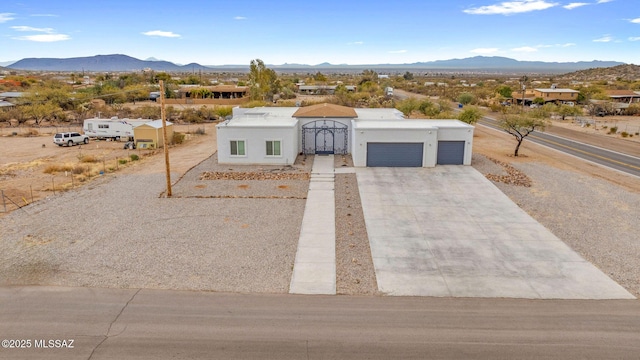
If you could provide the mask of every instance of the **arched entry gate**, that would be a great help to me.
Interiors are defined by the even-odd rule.
[[[302,148],[304,154],[348,154],[348,126],[335,120],[316,120],[302,126]]]

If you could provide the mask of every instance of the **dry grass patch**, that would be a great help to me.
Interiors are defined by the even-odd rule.
[[[78,158],[81,163],[96,163],[101,161],[99,158],[93,155],[80,155]]]
[[[68,172],[73,170],[73,165],[71,164],[66,163],[64,164],[53,164],[46,166],[44,170],[42,171],[46,174],[55,174],[64,172]]]

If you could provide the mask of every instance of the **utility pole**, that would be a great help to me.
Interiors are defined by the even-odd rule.
[[[163,138],[164,146],[163,146],[165,158],[166,171],[167,193],[167,198],[172,196],[171,182],[170,173],[169,152],[168,147],[168,139],[166,123],[165,100],[165,96],[164,81],[160,79],[159,83],[160,87],[161,109],[161,114],[163,133]]]
[[[524,112],[525,106],[525,97],[526,83],[528,79],[528,78],[525,74],[521,79],[522,98],[522,112]]]

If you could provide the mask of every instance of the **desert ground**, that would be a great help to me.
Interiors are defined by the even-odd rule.
[[[579,253],[636,296],[640,296],[640,245],[637,241],[640,225],[636,220],[640,203],[640,179],[562,154],[525,140],[518,158],[511,156],[515,143],[511,135],[477,125],[475,133],[473,166],[488,177],[516,203]],[[164,169],[163,151],[124,150],[121,142],[92,141],[87,146],[61,147],[54,146],[47,130],[38,129],[39,136],[13,136],[5,129],[0,141],[0,189],[17,204],[7,203],[7,212],[22,212],[15,207],[33,202],[55,200],[54,191],[79,192],[88,186],[93,191],[110,179],[122,179],[162,173]],[[76,273],[57,271],[43,278],[17,273],[25,279],[13,283],[32,283],[76,286],[137,287],[248,291],[259,285],[241,281],[210,286],[211,282],[224,280],[208,278],[206,269],[191,269],[201,277],[185,273],[182,265],[168,278],[163,277],[164,268],[157,268],[157,259],[149,254],[147,266],[157,270],[153,273],[146,268],[136,279],[136,271],[127,271],[128,279],[120,279],[121,269],[104,268],[114,274],[95,277],[104,270],[91,268],[84,276],[80,266]],[[336,227],[344,227],[337,235],[338,292],[344,294],[377,294],[366,234],[353,228],[364,228],[363,215],[356,202],[337,205]],[[186,182],[191,170],[205,166],[214,167],[216,146],[215,124],[199,125],[178,125],[175,130],[190,134],[183,144],[170,147],[171,170],[178,177],[173,177],[178,193],[184,187],[192,192],[207,191],[202,185]],[[254,226],[269,227],[268,223],[260,223],[258,215],[246,217],[248,209],[245,199],[194,196],[189,199],[195,212],[204,211],[207,202],[219,204],[224,215],[211,218],[215,229],[230,229],[227,238],[251,240]],[[591,134],[567,123],[551,127],[548,131],[565,129],[565,136],[604,147],[614,147],[619,151],[638,154],[638,142],[595,131]],[[229,260],[229,272],[243,276],[257,260],[243,256],[237,259],[217,258],[217,265]],[[291,204],[291,211],[284,213],[289,220],[299,216],[303,198],[299,196],[288,199],[276,200]],[[295,254],[295,236],[283,243],[274,240],[273,246],[280,246],[288,262]],[[358,186],[354,178],[337,178],[337,191],[352,191]],[[286,290],[287,268],[277,270],[283,273],[278,284],[258,291],[279,292]],[[228,191],[242,192],[255,186],[243,180],[241,185],[231,184]],[[47,167],[68,164],[72,170],[45,174]],[[73,266],[73,255],[61,255],[62,267]],[[501,178],[525,179],[530,186],[522,186],[521,182],[501,183]],[[272,277],[271,263],[264,262],[265,278]],[[77,166],[92,166],[92,171],[73,171]],[[205,128],[204,134],[196,136],[195,131],[199,127]],[[97,162],[82,162],[87,157],[98,158]],[[126,264],[143,264],[140,257]],[[132,153],[140,156],[138,161],[130,161]],[[291,231],[295,233],[296,221],[291,221]],[[284,187],[279,186],[270,191],[282,192]],[[161,207],[157,197],[151,202]],[[174,259],[177,267],[183,259]],[[259,249],[254,255],[262,259]],[[223,241],[219,246],[231,246]],[[244,247],[244,252],[255,252]],[[178,275],[184,275],[184,280],[178,279]],[[27,236],[23,241],[34,240]],[[24,211],[32,211],[28,205]],[[338,162],[347,160],[337,157]],[[121,164],[118,160],[129,160]],[[118,245],[112,250],[118,252]]]
[[[4,128],[0,129],[0,170],[0,188],[4,193],[6,210],[10,211],[59,192],[66,191],[85,184],[98,177],[119,172],[130,167],[143,171],[143,164],[148,157],[163,156],[163,150],[124,149],[124,142],[90,140],[89,144],[70,147],[53,145],[53,134],[60,131],[81,131],[81,127],[45,127],[43,128]],[[170,151],[182,147],[190,147],[194,156],[202,156],[197,150],[197,144],[202,144],[203,148],[211,152],[215,145],[215,124],[174,125],[174,130],[186,134],[184,144],[170,147]],[[204,130],[204,135],[194,134],[199,129]],[[0,201],[0,217],[5,209]],[[132,161],[131,155],[137,155],[140,160]],[[176,161],[179,167],[180,158]]]

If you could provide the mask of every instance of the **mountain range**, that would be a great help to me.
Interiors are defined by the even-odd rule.
[[[520,61],[504,57],[494,57],[476,56],[471,58],[443,60],[405,64],[384,64],[354,65],[322,63],[317,65],[296,64],[268,65],[268,67],[281,72],[321,71],[330,72],[359,72],[366,69],[375,70],[379,72],[424,71],[461,72],[514,73],[563,73],[593,68],[611,67],[626,64],[622,62],[610,61],[552,62],[532,61]],[[91,72],[115,72],[138,71],[145,69],[168,72],[186,72],[203,71],[208,72],[223,71],[248,72],[249,65],[202,65],[195,63],[184,65],[178,65],[171,62],[153,59],[143,60],[120,54],[112,55],[99,55],[88,57],[64,58],[26,58],[8,65],[10,69],[30,71],[49,71],[72,72],[86,71]]]

